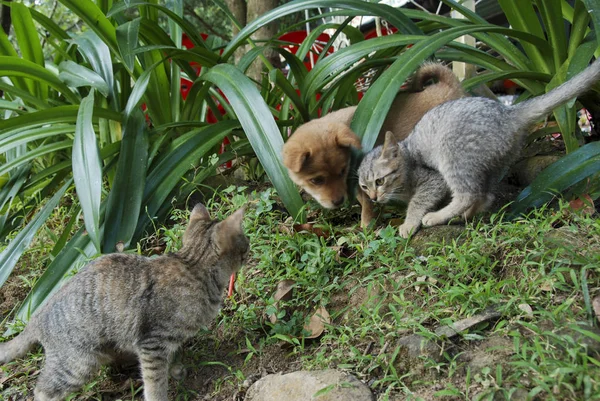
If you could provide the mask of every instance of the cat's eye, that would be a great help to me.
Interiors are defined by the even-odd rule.
[[[384,179],[383,178],[379,178],[375,180],[375,182],[376,186],[380,186],[383,185],[384,181]]]
[[[310,182],[314,185],[318,186],[323,184],[325,180],[324,179],[322,176],[317,176],[319,177],[315,177],[311,179],[310,178]]]
[[[365,184],[361,184],[360,187],[365,191],[369,190],[368,189],[368,188]]]

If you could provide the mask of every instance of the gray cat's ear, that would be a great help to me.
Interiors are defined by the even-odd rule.
[[[215,229],[214,239],[216,247],[219,251],[219,254],[222,254],[231,250],[232,250],[236,243],[233,240],[236,235],[242,233],[243,231],[242,223],[245,212],[247,206],[245,205],[228,217],[219,223]]]
[[[391,131],[387,131],[385,134],[385,138],[382,150],[381,157],[383,159],[392,159],[397,157],[398,149],[398,143]]]
[[[196,204],[191,212],[190,217],[190,221],[195,220],[210,220],[210,216],[206,208],[203,204],[199,203],[197,204]]]

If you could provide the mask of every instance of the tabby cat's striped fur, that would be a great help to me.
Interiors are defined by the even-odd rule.
[[[35,390],[35,401],[63,400],[69,393],[78,389],[97,372],[100,365],[109,362],[120,354],[137,356],[140,362],[144,385],[144,396],[147,401],[167,401],[168,367],[173,353],[202,327],[209,324],[221,307],[223,291],[231,274],[239,270],[249,252],[249,242],[242,229],[243,208],[221,222],[211,220],[205,207],[199,204],[193,210],[183,238],[183,248],[178,252],[154,258],[122,254],[112,254],[101,257],[82,269],[35,314],[23,332],[11,342],[0,344],[0,365],[23,355],[36,343],[41,343],[45,349],[46,361]]]

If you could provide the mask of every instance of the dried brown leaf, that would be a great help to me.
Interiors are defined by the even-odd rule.
[[[283,280],[278,283],[274,297],[275,301],[283,300],[284,301],[288,301],[292,298],[293,294],[293,289],[296,282],[292,280],[286,279],[288,280]]]
[[[304,330],[309,333],[305,338],[310,339],[319,337],[323,333],[325,329],[325,325],[331,322],[329,313],[325,308],[321,306],[315,312],[311,317],[309,322],[304,326]]]

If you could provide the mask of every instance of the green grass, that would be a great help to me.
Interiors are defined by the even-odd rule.
[[[295,232],[272,189],[261,191],[230,187],[206,203],[212,214],[221,218],[250,201],[244,228],[252,243],[251,260],[238,276],[234,298],[226,299],[224,309],[215,324],[188,344],[184,361],[189,373],[185,381],[170,383],[177,400],[195,399],[209,393],[214,400],[229,399],[237,392],[243,394],[249,381],[265,372],[281,370],[336,368],[349,371],[369,385],[381,400],[494,400],[525,399],[525,393],[533,400],[591,400],[600,398],[600,361],[590,348],[600,349],[600,334],[591,301],[600,294],[600,219],[570,212],[566,204],[533,212],[527,217],[507,222],[501,213],[471,224],[452,240],[439,240],[445,228],[427,229],[408,243],[397,235],[395,226],[364,233],[350,217],[336,226],[329,222],[340,220],[340,214],[313,212],[315,224],[330,235],[321,237],[311,232]],[[473,327],[455,339],[442,342],[438,352],[423,356],[409,356],[397,341],[413,333],[425,339],[436,340],[435,329],[482,312],[491,307],[502,313],[502,318]],[[178,249],[188,213],[177,209],[168,224],[146,239],[139,248],[142,253],[156,246],[162,251]],[[303,325],[319,305],[328,309],[332,322],[319,339],[305,339]],[[2,396],[30,391],[36,378],[24,373],[2,383]],[[39,365],[42,358],[40,353],[2,368],[11,376]],[[296,282],[291,300],[274,301],[276,284],[288,278]],[[91,399],[105,388],[103,375],[97,384],[84,390],[73,399]],[[121,394],[122,399],[133,399],[140,382]],[[271,314],[278,315],[275,324],[268,319]]]

